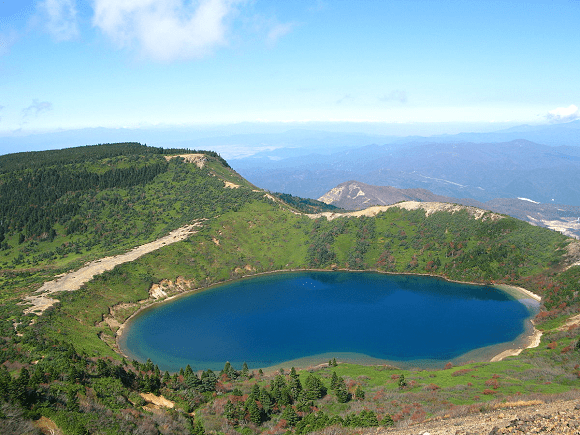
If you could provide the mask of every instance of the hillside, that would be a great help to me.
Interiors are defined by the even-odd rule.
[[[542,204],[523,198],[499,198],[487,201],[483,203],[473,199],[465,198],[455,198],[435,194],[425,189],[400,189],[390,186],[378,186],[370,185],[356,181],[348,181],[338,185],[319,198],[320,201],[348,210],[359,210],[376,205],[388,205],[403,201],[432,201],[453,203],[476,207],[508,215],[533,224],[553,229],[569,236],[580,238],[580,224],[577,219],[580,212],[578,207],[555,204]]]
[[[0,263],[2,310],[0,360],[0,433],[34,433],[33,424],[45,428],[56,426],[64,433],[231,433],[306,433],[332,425],[350,428],[397,424],[402,426],[452,412],[486,409],[514,397],[548,400],[576,395],[580,386],[576,363],[577,321],[565,322],[579,311],[580,250],[578,243],[558,233],[480,209],[447,204],[409,202],[375,210],[374,216],[339,214],[295,197],[287,200],[333,218],[302,214],[292,205],[253,186],[238,175],[216,153],[152,149],[136,144],[87,147],[48,154],[31,153],[27,161],[13,156],[0,160],[0,200],[14,211],[3,218],[4,247]],[[207,370],[199,375],[184,367],[183,372],[162,374],[153,361],[128,362],[117,352],[116,337],[126,319],[142,308],[176,294],[203,289],[217,283],[265,272],[304,268],[374,270],[383,272],[432,274],[456,280],[521,286],[543,296],[543,310],[536,325],[544,332],[540,346],[498,363],[478,362],[451,369],[414,371],[382,366],[359,366],[331,361],[309,371],[266,373],[227,366],[219,374]],[[62,280],[80,278],[67,289],[54,282],[50,296],[59,301],[44,311],[30,312],[27,297],[60,274]],[[114,267],[84,273],[82,268],[109,264]],[[134,247],[151,243],[153,249],[131,254]],[[182,227],[170,240],[162,238]]]

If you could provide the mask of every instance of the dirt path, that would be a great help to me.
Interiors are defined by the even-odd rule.
[[[75,271],[67,273],[52,281],[45,282],[43,286],[29,296],[25,297],[24,304],[30,303],[32,305],[24,310],[24,314],[34,313],[40,315],[59,300],[49,297],[54,293],[65,291],[74,291],[80,289],[81,286],[89,281],[95,276],[112,269],[117,265],[135,260],[144,255],[165,246],[185,239],[195,232],[202,225],[199,221],[192,224],[184,226],[173,231],[169,234],[154,241],[134,248],[126,253],[115,256],[107,257],[88,263],[83,267]]]

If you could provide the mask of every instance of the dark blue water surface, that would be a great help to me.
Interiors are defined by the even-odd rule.
[[[163,370],[175,371],[189,364],[195,369],[221,369],[227,360],[239,369],[245,360],[251,368],[266,367],[309,356],[351,353],[389,361],[433,360],[448,361],[474,349],[511,341],[524,332],[524,321],[531,315],[527,307],[506,293],[492,287],[452,283],[437,278],[413,276],[396,276],[365,272],[294,272],[267,275],[237,281],[158,305],[141,313],[131,320],[119,343],[122,349],[128,356],[142,361],[149,358]]]

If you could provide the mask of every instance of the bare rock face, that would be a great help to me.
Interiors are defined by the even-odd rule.
[[[193,154],[183,154],[179,155],[165,156],[165,159],[168,161],[173,158],[175,158],[179,157],[183,158],[186,162],[196,164],[199,168],[203,168],[207,159],[207,157],[203,154],[195,154],[191,153]]]
[[[151,299],[162,299],[175,294],[182,293],[195,288],[195,280],[186,280],[183,276],[178,276],[175,281],[164,279],[157,283],[153,283],[149,291],[149,295]]]
[[[390,186],[374,186],[352,180],[341,184],[334,188],[318,199],[327,204],[331,204],[349,210],[360,210],[375,205],[390,205],[398,202],[405,201],[440,202],[456,202],[451,198],[434,194],[428,190],[422,189],[401,189]]]

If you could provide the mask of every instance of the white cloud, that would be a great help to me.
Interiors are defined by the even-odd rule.
[[[335,103],[337,104],[341,104],[345,102],[349,102],[354,100],[354,97],[350,94],[345,94],[344,96],[337,100],[336,101]]]
[[[40,114],[47,111],[52,110],[52,103],[47,101],[40,102],[38,99],[34,99],[32,104],[22,110],[24,118],[27,118],[31,116],[37,117]]]
[[[569,107],[559,108],[549,111],[547,115],[546,114],[547,119],[553,122],[565,122],[580,119],[580,112],[579,108],[575,105],[570,105]]]
[[[17,38],[17,33],[13,30],[3,34],[0,34],[0,56],[4,55],[8,53],[10,48],[16,41],[18,37]]]
[[[41,20],[45,22],[45,29],[58,41],[70,40],[77,36],[79,32],[77,21],[76,0],[44,0],[38,3],[38,9]]]
[[[402,90],[394,90],[387,94],[386,94],[379,98],[380,101],[385,102],[396,101],[402,103],[406,103],[407,101],[407,95],[406,91]]]
[[[167,61],[203,57],[219,46],[226,45],[227,27],[226,19],[236,12],[235,6],[242,0],[201,0],[194,2],[179,0],[94,0],[94,13],[93,24],[97,27],[120,47],[132,47],[136,45],[145,56],[160,61]]]
[[[270,46],[275,45],[279,38],[287,34],[292,30],[295,25],[293,23],[289,23],[281,24],[281,23],[273,26],[268,33],[267,37],[267,41]]]

